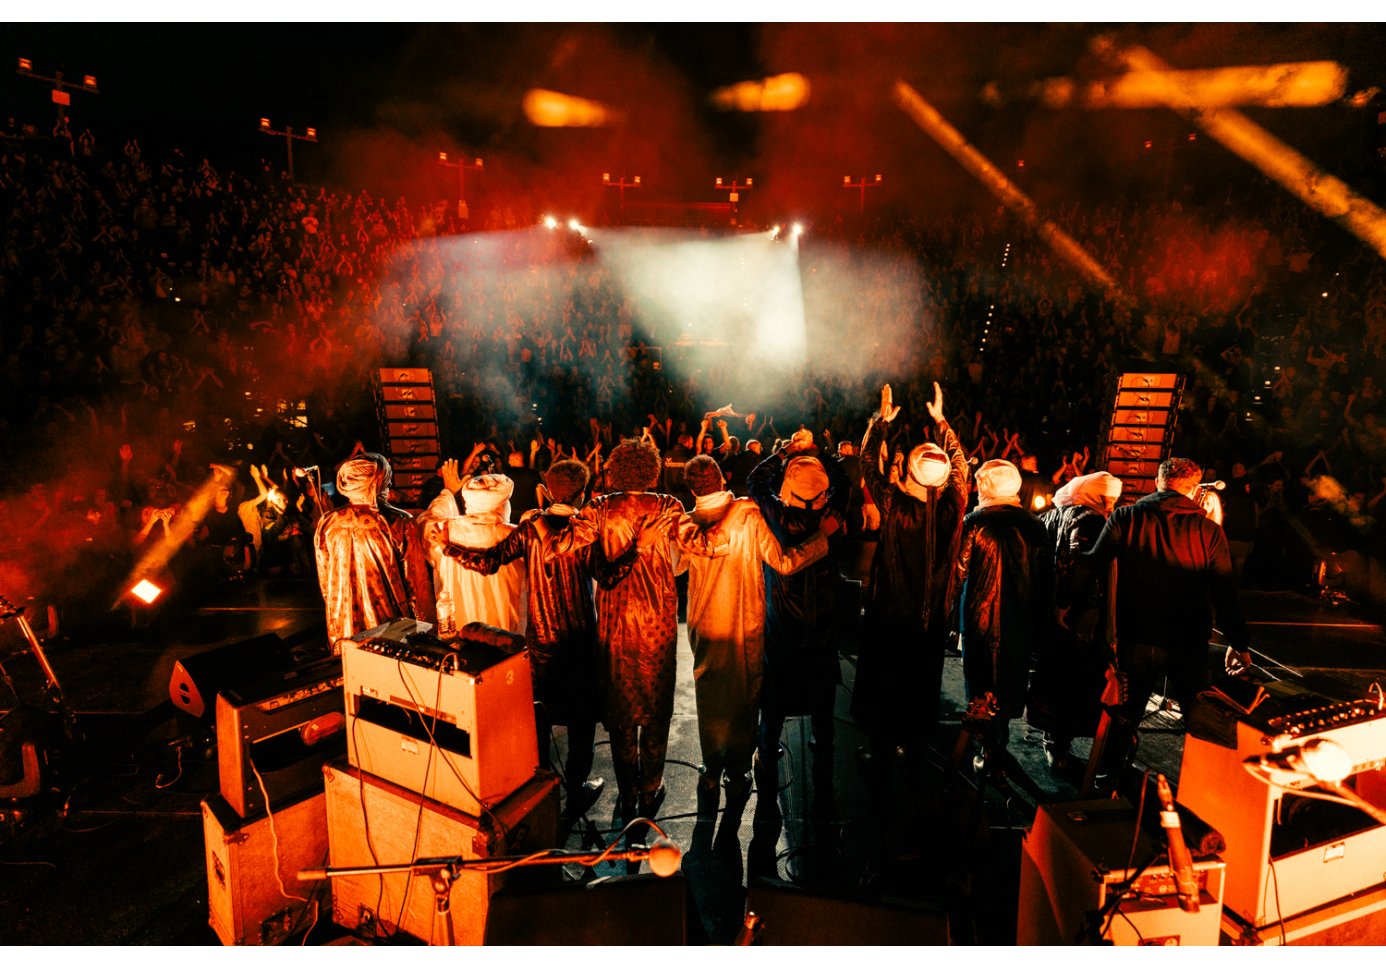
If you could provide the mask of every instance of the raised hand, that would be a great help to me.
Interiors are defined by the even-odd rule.
[[[443,480],[445,487],[450,491],[456,492],[462,488],[463,483],[458,466],[458,461],[454,458],[446,459],[440,468],[439,473]]]
[[[887,422],[893,421],[900,412],[900,407],[893,405],[893,401],[891,385],[887,383],[883,385],[881,392],[881,402],[879,412],[880,417]]]
[[[926,409],[931,419],[936,423],[944,422],[943,411],[943,394],[939,384],[936,380],[933,385],[934,387],[934,400],[930,403],[926,403]]]

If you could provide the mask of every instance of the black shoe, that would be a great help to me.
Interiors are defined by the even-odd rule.
[[[563,822],[570,824],[587,813],[590,808],[600,799],[604,788],[604,778],[599,777],[588,780],[573,790],[568,791],[567,801],[562,813]]]

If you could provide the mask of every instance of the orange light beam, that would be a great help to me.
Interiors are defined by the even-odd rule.
[[[900,107],[947,152],[972,174],[1027,226],[1083,274],[1115,299],[1130,307],[1136,303],[1082,246],[1051,221],[1043,217],[1035,203],[982,154],[930,104],[904,81],[896,81],[895,98]]]
[[[1386,257],[1386,212],[1343,182],[1327,173],[1239,112],[1231,110],[1188,108],[1179,111],[1231,151],[1276,181],[1306,204],[1352,233]],[[1152,52],[1138,46],[1118,47],[1109,37],[1097,37],[1092,43],[1094,50],[1114,63],[1135,71],[1168,71],[1168,66]]]
[[[1113,80],[1082,84],[1065,77],[1046,79],[1028,88],[1030,98],[1052,109],[1074,104],[1088,108],[1136,108],[1169,107],[1179,109],[1213,109],[1249,105],[1268,107],[1315,107],[1330,104],[1344,97],[1348,78],[1348,69],[1333,61],[1306,61],[1197,70],[1133,70]],[[994,85],[989,85],[983,96],[996,97]]]

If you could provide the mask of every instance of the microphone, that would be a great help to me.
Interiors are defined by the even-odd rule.
[[[681,849],[672,841],[666,837],[660,836],[644,851],[652,872],[661,877],[668,877],[679,871],[681,864]],[[636,854],[639,849],[630,851]]]
[[[1194,914],[1200,910],[1199,888],[1191,856],[1183,837],[1180,817],[1176,809],[1171,787],[1164,774],[1157,774],[1157,790],[1161,805],[1160,820],[1167,836],[1169,861],[1173,873],[1180,909]]]
[[[1201,483],[1197,486],[1203,490],[1212,490],[1221,491],[1226,488],[1226,482],[1219,480]]]
[[[306,477],[311,472],[315,473],[320,471],[319,465],[311,465],[311,466],[300,468],[295,468],[293,471],[293,477],[300,478]]]

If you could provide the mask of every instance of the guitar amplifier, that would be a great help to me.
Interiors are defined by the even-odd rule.
[[[1041,804],[1023,843],[1016,942],[1020,946],[1096,943],[1123,946],[1216,946],[1220,945],[1225,864],[1219,857],[1195,860],[1192,865],[1199,892],[1199,911],[1186,911],[1179,905],[1174,874],[1169,864],[1157,861],[1141,869],[1127,866],[1157,855],[1158,849],[1143,831],[1136,831],[1137,814],[1125,799]]]
[[[538,760],[529,654],[475,641],[461,641],[456,648],[425,633],[396,637],[379,630],[379,637],[358,636],[358,643],[343,655],[348,760],[353,767],[474,816],[500,802],[535,776]]]
[[[1357,898],[1386,884],[1386,827],[1350,803],[1319,797],[1312,776],[1283,770],[1248,769],[1246,763],[1315,740],[1332,742],[1352,764],[1343,785],[1379,808],[1386,807],[1386,714],[1375,698],[1329,695],[1296,681],[1265,682],[1266,697],[1247,713],[1239,714],[1226,731],[1191,730],[1184,743],[1177,800],[1225,834],[1228,873],[1225,909],[1251,930],[1262,930],[1294,942],[1290,924],[1325,926],[1314,914],[1349,898]]]
[[[332,657],[262,678],[218,693],[216,711],[218,762],[221,795],[238,816],[244,818],[265,813],[265,791],[271,808],[320,788],[322,765],[345,751],[342,659]]]

